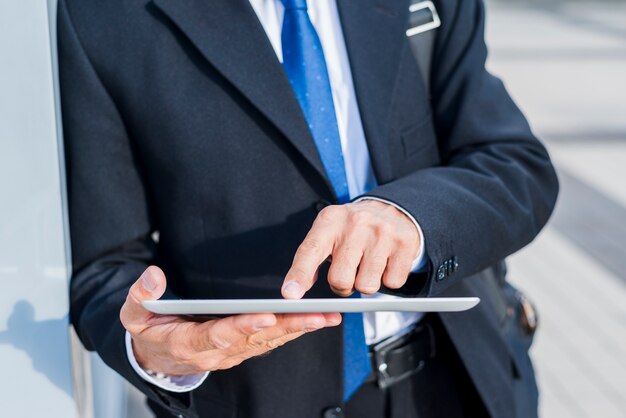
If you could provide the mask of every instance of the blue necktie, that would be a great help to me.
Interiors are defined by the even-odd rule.
[[[328,73],[321,43],[308,15],[306,0],[282,0],[285,10],[282,31],[283,65],[308,124],[325,170],[340,204],[349,202],[349,193],[340,139]],[[362,384],[371,372],[371,367],[363,327],[363,317],[361,313],[348,313],[343,316],[344,330],[344,391],[343,398],[346,402]],[[356,291],[353,297],[361,297]]]

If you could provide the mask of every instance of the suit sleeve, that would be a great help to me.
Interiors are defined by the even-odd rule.
[[[87,350],[96,350],[105,362],[154,401],[174,412],[188,414],[189,394],[170,394],[144,381],[131,367],[125,351],[125,331],[119,319],[119,313],[130,287],[148,265],[155,262],[156,248],[150,234],[157,229],[149,205],[149,194],[122,119],[114,103],[81,45],[79,34],[75,31],[66,2],[60,0],[58,12],[58,29],[59,65],[65,146],[73,269],[73,274],[70,287],[71,321]]]
[[[414,276],[420,286],[412,290],[424,296],[435,296],[460,279],[476,273],[496,263],[529,243],[546,223],[553,209],[558,191],[558,181],[546,150],[534,136],[525,118],[509,96],[502,82],[485,70],[487,50],[484,40],[484,6],[481,0],[443,1],[437,2],[442,21],[434,51],[431,81],[433,118],[442,162],[440,166],[422,169],[372,190],[369,195],[395,202],[412,214],[422,228],[431,264],[430,271],[424,277]]]

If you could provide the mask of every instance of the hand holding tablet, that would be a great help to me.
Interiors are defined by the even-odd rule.
[[[160,300],[167,286],[165,276],[159,268],[151,265],[141,276],[131,288],[120,313],[120,320],[130,335],[134,355],[140,367],[170,375],[186,375],[230,368],[249,358],[259,356],[303,335],[320,329],[339,325],[343,319],[337,312],[394,311],[460,311],[469,309],[479,302],[478,298],[406,298],[388,299],[366,298],[342,298],[287,300],[283,299],[239,300]]]

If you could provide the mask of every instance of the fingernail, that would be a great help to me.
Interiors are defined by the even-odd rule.
[[[258,331],[269,327],[273,326],[275,322],[272,318],[266,318],[260,320],[253,325],[254,329]]]
[[[262,330],[271,326],[270,324],[264,323],[258,323],[254,325],[254,330],[258,331]]]
[[[301,289],[300,285],[296,282],[290,282],[284,286],[283,291],[283,295],[289,298],[297,298],[301,297]]]
[[[146,291],[151,292],[156,289],[157,285],[156,281],[154,279],[151,275],[144,273],[141,277],[141,281],[144,288]]]

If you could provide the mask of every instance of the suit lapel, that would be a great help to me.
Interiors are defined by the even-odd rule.
[[[332,189],[314,142],[289,82],[259,21],[247,0],[153,0],[154,4],[186,35],[204,57],[282,132],[285,136],[323,178],[328,188]],[[380,184],[393,179],[388,144],[388,123],[394,88],[403,46],[409,2],[405,0],[388,0],[382,3],[375,0],[336,0],[341,20],[361,115],[374,169]]]
[[[328,187],[332,190],[313,139],[311,135],[292,88],[254,11],[247,0],[153,0],[154,4],[169,17],[172,21],[190,40],[205,58],[257,108],[276,126],[325,180]]]
[[[341,20],[361,115],[374,170],[379,184],[392,180],[392,169],[389,151],[389,119],[395,84],[403,49],[408,13],[409,2],[405,0],[336,0]]]

